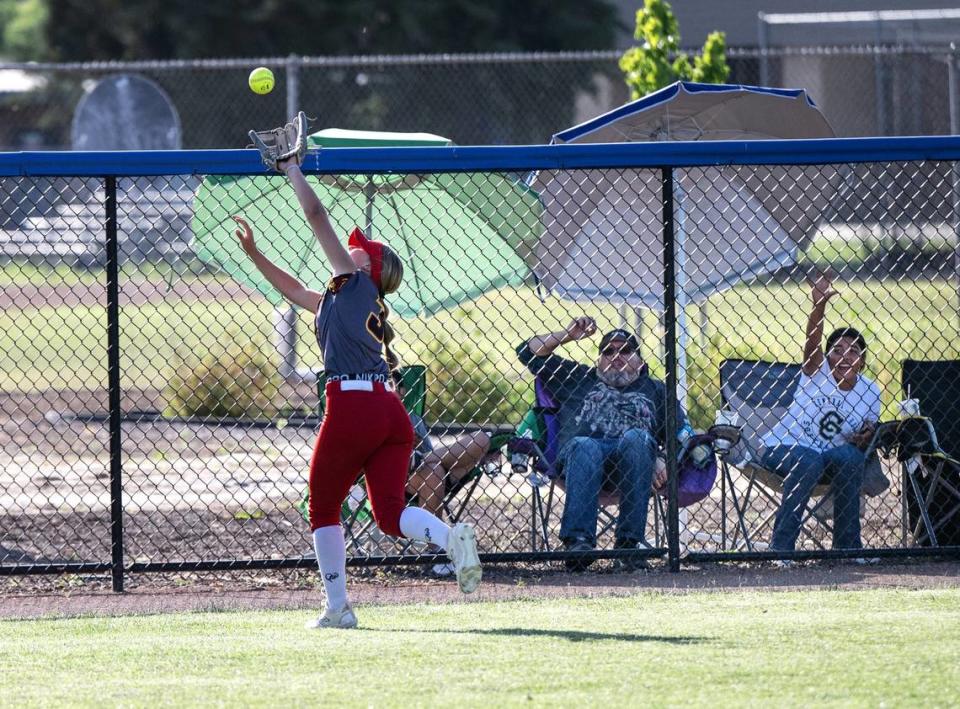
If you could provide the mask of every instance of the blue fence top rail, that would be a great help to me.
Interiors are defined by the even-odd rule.
[[[331,174],[425,173],[604,168],[651,168],[732,165],[790,165],[960,159],[960,136],[900,137],[799,140],[658,142],[575,145],[354,148],[329,148],[309,153],[304,163],[304,172]],[[268,173],[255,150],[233,150],[58,152],[26,152],[0,153],[0,176],[131,176],[212,174],[259,175]]]

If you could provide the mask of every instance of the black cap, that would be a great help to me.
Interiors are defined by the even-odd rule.
[[[610,342],[619,341],[625,342],[634,350],[639,351],[639,344],[635,336],[630,332],[624,329],[615,329],[605,334],[602,338],[599,345],[599,351],[603,351]]]

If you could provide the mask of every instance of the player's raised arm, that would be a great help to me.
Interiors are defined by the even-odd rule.
[[[326,210],[313,189],[306,180],[296,159],[292,158],[279,164],[280,168],[286,175],[293,187],[299,203],[308,223],[314,232],[332,268],[334,276],[348,273],[354,273],[356,266],[349,253],[337,236],[330,221]]]
[[[337,237],[329,220],[326,210],[300,170],[300,165],[306,153],[307,145],[307,118],[301,110],[296,117],[282,127],[265,131],[250,131],[249,135],[268,168],[285,174],[293,187],[302,211],[315,234],[333,271],[334,276],[355,272],[357,268],[347,250]]]
[[[309,289],[293,276],[275,264],[258,250],[256,245],[253,232],[249,224],[243,217],[233,216],[234,221],[239,225],[235,233],[241,246],[258,270],[281,294],[288,302],[316,313],[321,296],[320,292]]]

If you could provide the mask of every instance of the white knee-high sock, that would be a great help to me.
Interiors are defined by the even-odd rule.
[[[320,527],[313,532],[313,541],[318,564],[321,574],[326,596],[328,608],[339,610],[347,603],[345,566],[346,555],[343,528],[339,525]]]
[[[402,512],[399,523],[400,529],[404,537],[437,545],[446,551],[450,527],[430,512],[418,507],[407,507]]]

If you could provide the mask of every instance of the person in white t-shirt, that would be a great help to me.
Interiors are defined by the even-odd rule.
[[[815,486],[823,480],[829,482],[834,499],[834,549],[861,549],[859,501],[866,461],[865,453],[880,415],[880,392],[878,386],[862,374],[867,348],[863,334],[851,327],[838,328],[827,337],[825,351],[821,346],[827,302],[837,293],[828,277],[821,275],[814,280],[811,288],[812,308],[807,324],[801,375],[787,414],[765,437],[761,464],[784,477],[783,499],[775,519],[771,550],[793,551],[800,531],[803,512]]]

